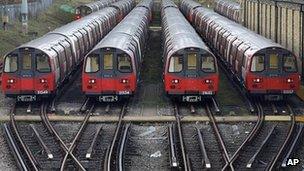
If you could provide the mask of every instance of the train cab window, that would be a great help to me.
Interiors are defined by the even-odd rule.
[[[214,57],[210,56],[202,56],[202,58],[201,69],[205,72],[215,72],[215,64]]]
[[[254,72],[260,72],[264,70],[264,56],[258,55],[259,56],[255,56],[252,58],[251,71]]]
[[[85,68],[85,72],[90,73],[97,72],[99,69],[99,56],[97,55],[91,55],[87,57]]]
[[[113,69],[113,54],[111,53],[106,53],[105,55],[104,53],[103,62],[103,69],[105,70],[109,70]]]
[[[296,61],[295,57],[291,55],[286,55],[288,56],[284,56],[283,61],[283,67],[284,71],[289,72],[296,72],[297,70]]]
[[[118,69],[119,71],[124,73],[128,73],[132,72],[132,68],[131,61],[130,57],[126,54],[121,54],[119,55],[118,56]]]
[[[32,65],[31,54],[27,51],[25,51],[23,55],[22,62],[22,69],[24,70],[28,70],[32,69]]]
[[[181,72],[183,68],[183,58],[180,56],[173,56],[172,58],[171,56],[169,67],[169,71],[170,73]]]
[[[197,66],[196,68],[197,64],[197,54],[195,53],[190,53],[189,55],[188,53],[187,62],[187,69],[190,70],[196,70]]]
[[[13,55],[10,55],[5,58],[4,72],[16,72],[18,68],[17,58],[18,60],[17,56]]]
[[[40,54],[36,55],[36,68],[38,72],[51,72],[50,62],[48,57],[46,56],[48,55],[43,54]]]
[[[270,54],[269,59],[269,69],[273,70],[277,70],[279,67],[279,56],[276,54]]]

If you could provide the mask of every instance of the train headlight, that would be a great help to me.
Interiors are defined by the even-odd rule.
[[[40,83],[47,83],[47,79],[43,78],[41,80],[40,78]]]
[[[128,79],[121,79],[121,83],[125,84],[129,82]]]
[[[293,79],[291,78],[289,78],[285,81],[287,81],[287,83],[293,83]]]
[[[15,81],[14,79],[8,79],[7,82],[8,83],[12,84],[16,82]]]
[[[210,84],[213,82],[211,79],[207,79],[206,78],[205,83]]]
[[[95,84],[96,83],[96,79],[90,79],[89,82],[91,84]]]
[[[179,83],[179,80],[178,79],[174,79],[173,78],[172,83],[177,84]]]
[[[258,83],[262,82],[262,79],[260,78],[254,78],[253,81],[254,83]]]

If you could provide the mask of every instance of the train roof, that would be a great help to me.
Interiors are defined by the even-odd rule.
[[[144,0],[140,2],[139,2],[136,7],[145,7],[149,9],[150,10],[152,10],[153,4],[153,0]]]
[[[206,8],[202,7],[197,9],[203,16],[208,18],[218,25],[222,28],[231,33],[231,35],[237,36],[239,40],[251,46],[251,50],[255,52],[262,49],[273,47],[283,48],[281,45],[254,32],[224,17]]]
[[[86,7],[91,9],[91,10],[95,9],[96,6],[99,10],[100,9],[103,8],[114,2],[116,2],[116,0],[101,0],[97,1],[86,4],[79,5],[77,8]]]
[[[129,44],[133,42],[138,38],[135,36],[144,31],[144,27],[148,23],[144,22],[149,20],[148,15],[149,17],[149,8],[144,7],[140,6],[134,8],[117,26],[106,36],[102,40],[102,41],[97,44],[90,53],[98,49],[107,48],[114,48],[119,49],[124,51],[130,55],[130,47],[132,47],[133,46]],[[146,2],[144,3],[151,4],[147,2],[148,1],[152,1],[153,2],[152,0],[147,0]],[[146,20],[142,20],[145,15],[146,16]],[[139,16],[143,16],[143,17],[139,17]]]
[[[195,48],[200,49],[201,52],[206,53],[212,54],[209,49],[187,20],[186,19],[179,10],[174,7],[172,8],[165,8],[162,13],[163,18],[164,34],[166,41],[170,41],[169,42],[165,42],[167,46],[168,45],[166,55],[170,57],[172,55],[181,50],[189,48]]]
[[[234,2],[230,0],[216,0],[215,2],[219,4],[226,5],[224,6],[229,6],[231,8],[235,10],[240,10],[241,9],[241,5],[238,3]]]
[[[161,7],[162,10],[166,8],[171,7],[178,8],[178,7],[173,1],[169,0],[162,0]]]

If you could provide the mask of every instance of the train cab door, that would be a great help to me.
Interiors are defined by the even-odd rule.
[[[34,57],[34,49],[24,48],[19,51],[21,58],[19,58],[19,63],[21,64],[19,69],[20,83],[20,89],[23,90],[33,90],[34,88],[35,74],[34,70],[34,66],[35,66],[33,62],[35,60]]]
[[[266,75],[270,78],[266,84],[268,85],[266,86],[278,86],[282,84],[281,79],[276,79],[281,75],[282,69],[282,58],[278,50],[273,50],[271,51],[267,51],[266,54],[266,71],[267,69]]]
[[[195,81],[196,81],[196,78],[199,77],[197,70],[198,70],[198,62],[199,58],[198,57],[198,53],[194,51],[188,51],[185,55],[184,61],[185,71],[184,69],[185,75],[185,76],[187,79],[186,83],[185,81],[185,86],[190,87],[192,87],[193,90],[197,90],[198,88],[198,86]]]
[[[115,52],[112,50],[109,50],[102,52],[101,65],[102,65],[101,70],[102,68],[101,74],[101,78],[102,78],[101,82],[101,86],[103,90],[111,90],[115,89],[115,80],[114,78],[116,77],[115,64]]]

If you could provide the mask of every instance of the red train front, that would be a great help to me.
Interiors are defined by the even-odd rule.
[[[259,51],[252,56],[248,62],[247,71],[245,71],[245,86],[249,92],[251,94],[255,95],[266,94],[266,99],[271,100],[277,100],[282,99],[282,95],[287,95],[294,94],[299,88],[301,78],[298,70],[296,57],[292,53],[287,50],[280,48],[267,48]]]
[[[20,48],[7,55],[4,60],[4,68],[2,78],[2,89],[5,95],[9,97],[17,98],[18,101],[32,101],[37,100],[38,97],[48,96],[54,92],[55,86],[55,76],[54,72],[51,72],[54,65],[51,62],[51,60],[48,55],[41,51],[33,48]]]
[[[216,59],[209,49],[204,43],[176,6],[172,1],[163,1],[162,8],[162,20],[164,43],[164,56],[165,60],[164,73],[164,84],[166,93],[173,98],[181,101],[194,102],[201,101],[203,97],[209,97],[215,95],[218,90],[218,86],[219,78]]]
[[[111,102],[118,101],[118,97],[128,97],[133,94],[134,94],[137,80],[136,79],[136,66],[132,64],[134,64],[134,57],[129,55],[123,51],[115,48],[103,48],[94,52],[90,53],[86,58],[82,80],[83,90],[87,96],[93,97],[97,97],[99,101],[107,102]]]
[[[145,0],[138,4],[121,22],[117,27],[116,27],[98,44],[94,48],[85,58],[82,80],[82,89],[87,97],[93,97],[102,102],[113,102],[130,97],[135,94],[139,77],[139,72],[142,61],[142,55],[144,52],[147,36],[150,17],[153,1],[151,0]]]

